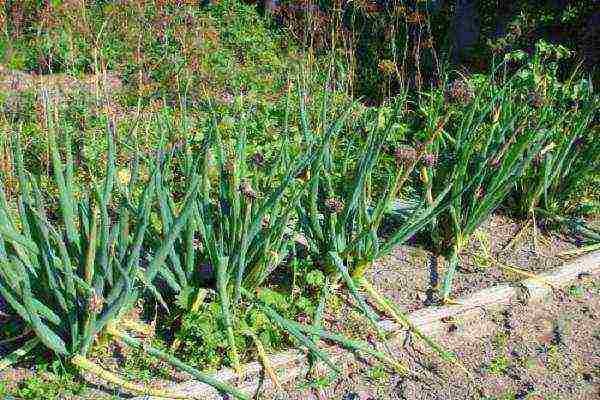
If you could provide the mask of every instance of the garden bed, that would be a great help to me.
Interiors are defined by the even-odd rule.
[[[504,216],[495,214],[484,226],[470,247],[470,252],[456,281],[456,305],[430,306],[427,293],[432,281],[432,274],[443,274],[443,267],[438,271],[433,267],[437,259],[424,249],[412,246],[400,246],[389,256],[379,261],[371,274],[374,283],[381,292],[392,298],[408,312],[410,320],[425,333],[441,340],[444,347],[458,354],[463,362],[479,380],[486,379],[486,375],[479,373],[473,360],[497,357],[490,350],[490,337],[503,334],[504,320],[512,317],[512,324],[526,331],[529,323],[531,330],[551,335],[552,323],[550,315],[540,323],[539,316],[549,309],[555,314],[572,313],[575,307],[593,307],[598,301],[600,256],[597,252],[574,260],[564,261],[557,256],[561,251],[574,249],[574,245],[555,235],[538,234],[538,247],[534,249],[531,231],[523,231],[521,240],[514,241],[510,252],[506,247],[522,226]],[[397,356],[410,364],[415,376],[405,378],[384,372],[369,360],[357,358],[339,348],[322,344],[336,362],[344,365],[344,376],[326,388],[313,388],[306,379],[307,363],[306,353],[298,350],[287,350],[270,356],[273,368],[277,371],[280,383],[294,390],[286,390],[284,398],[301,398],[300,393],[328,393],[324,398],[343,396],[345,392],[370,393],[371,398],[383,398],[375,394],[385,390],[387,379],[403,382],[405,390],[416,390],[432,372],[419,363],[432,363],[440,372],[453,368],[419,344],[414,338],[408,346],[404,344],[408,336],[392,321],[382,321],[381,327],[392,336],[387,346]],[[216,390],[193,381],[189,375],[177,372],[159,362],[148,371],[144,371],[144,382],[154,387],[170,387],[175,379],[174,390],[205,398],[220,398]],[[253,393],[259,390],[274,396],[278,392],[264,372],[261,362],[253,362],[244,366],[245,378],[241,382],[231,369],[225,368],[214,374],[220,380],[230,382],[248,393]],[[370,329],[356,330],[365,321],[347,298],[342,307],[326,314],[324,321],[332,330],[343,332],[351,336],[370,339],[374,337]],[[35,370],[19,367],[1,373],[2,380],[14,385],[35,375]],[[114,391],[104,388],[102,381],[89,375],[83,375],[96,387],[82,392],[81,398],[94,398],[107,396]],[[97,361],[116,372],[122,372],[118,359],[104,358]],[[579,350],[569,348],[564,354],[555,357],[579,357]],[[438,386],[432,393],[447,387],[452,380],[439,379]],[[416,348],[428,355],[422,360],[410,357]],[[543,281],[526,277],[525,272],[545,277]],[[519,273],[502,268],[501,265],[519,268]],[[594,326],[586,328],[589,334],[594,334]],[[502,264],[492,263],[490,259],[501,260]],[[492,374],[493,378],[499,382],[503,380]],[[373,374],[382,376],[374,379]],[[554,285],[554,290],[546,284]]]
[[[555,335],[576,333],[572,343],[584,348],[565,347],[561,349],[565,354],[554,357],[584,357],[583,363],[589,363],[583,372],[573,371],[565,376],[584,375],[598,386],[600,376],[592,377],[600,357],[585,344],[585,332],[596,334],[593,326],[580,326],[599,317],[594,309],[600,304],[600,251],[567,262],[563,265],[514,284],[499,284],[479,290],[469,290],[467,294],[456,299],[456,305],[424,307],[408,314],[409,320],[423,332],[437,338],[443,338],[448,349],[459,352],[461,360],[469,368],[473,367],[471,358],[485,359],[490,347],[489,337],[497,331],[498,325],[506,331],[504,335],[523,336],[541,336],[542,343],[551,344]],[[273,368],[278,374],[279,382],[287,387],[292,382],[297,383],[296,392],[300,388],[308,367],[306,354],[296,351],[286,351],[270,357]],[[246,378],[241,383],[232,370],[224,369],[214,375],[221,380],[237,383],[247,394],[254,394],[260,389],[273,391],[275,387],[267,378],[263,381],[261,364],[257,362],[245,366]],[[327,350],[336,362],[343,364],[349,376],[342,377],[340,383],[325,391],[325,398],[337,398],[333,392],[343,397],[343,391],[354,385],[360,386],[360,382],[351,382],[362,374],[356,374],[356,369],[365,369],[350,355],[334,347]],[[405,344],[408,337],[401,327],[390,321],[383,321],[380,326],[394,337],[386,344],[404,359],[410,360]],[[221,396],[209,386],[190,381],[172,386],[175,392],[188,394],[191,398],[217,399]],[[482,381],[490,380],[485,371],[472,370],[481,388],[489,393],[510,388],[500,386],[502,379],[498,377],[495,387],[490,387]],[[415,374],[412,378],[404,379],[414,397],[415,390],[424,383],[419,381],[423,376]],[[478,386],[463,381],[456,393],[469,393]],[[428,388],[431,393],[439,392],[450,384],[439,381],[439,388]],[[434,356],[428,355],[426,361],[411,360],[417,364],[423,362],[437,363]],[[304,398],[297,393],[286,391],[287,395],[280,398]],[[482,337],[487,339],[479,350],[473,342]],[[557,329],[553,324],[555,317],[563,325]],[[556,382],[556,386],[567,386],[569,382]],[[387,287],[388,292],[396,293],[400,291]],[[586,396],[590,391],[574,391]],[[600,326],[600,322],[596,321],[596,331]],[[565,327],[565,317],[570,325]],[[465,351],[465,339],[469,348]],[[532,371],[534,375],[544,372]],[[518,356],[524,356],[514,349]],[[555,333],[560,328],[563,333]],[[513,347],[519,344],[511,343]]]

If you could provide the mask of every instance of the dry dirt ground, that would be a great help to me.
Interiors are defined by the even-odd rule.
[[[471,321],[448,321],[447,334],[438,341],[446,349],[453,351],[471,373],[470,379],[459,367],[444,362],[416,339],[396,344],[391,350],[410,365],[410,377],[387,373],[379,367],[357,362],[347,371],[349,376],[324,389],[300,380],[291,391],[276,396],[282,399],[315,399],[372,400],[397,399],[434,400],[485,399],[489,400],[532,399],[547,400],[600,399],[600,279],[583,278],[580,282],[554,295],[550,302],[527,305],[518,304]],[[511,283],[527,278],[526,273],[537,274],[560,266],[564,261],[557,255],[575,246],[555,236],[534,235],[531,227],[525,229],[505,216],[496,215],[487,222],[473,239],[462,261],[452,295],[460,297],[499,283]],[[436,258],[426,251],[408,247],[398,247],[394,253],[379,262],[371,272],[372,281],[377,288],[407,311],[419,309],[435,301],[434,289],[443,273],[444,260]],[[331,326],[349,333],[365,331],[365,322],[344,308],[336,316],[330,316]],[[522,272],[511,271],[505,266],[517,268]]]
[[[348,372],[347,377],[326,388],[309,387],[305,382],[297,382],[293,390],[276,397],[294,400],[307,399],[382,400],[386,399],[443,400],[476,399],[536,399],[543,400],[600,399],[600,280],[583,280],[562,293],[556,293],[551,304],[514,305],[502,312],[489,313],[484,319],[448,323],[447,335],[439,341],[445,348],[454,351],[471,374],[471,379],[456,366],[443,362],[415,339],[395,345],[393,351],[410,364],[410,376],[401,376],[387,373],[380,368],[362,363],[355,363]]]

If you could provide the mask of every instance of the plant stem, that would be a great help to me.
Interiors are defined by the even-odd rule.
[[[442,288],[441,295],[443,302],[447,302],[451,291],[453,278],[457,267],[459,262],[459,255],[462,249],[461,238],[457,238],[457,243],[453,245],[450,256],[448,262],[448,269],[445,275]]]
[[[128,381],[113,373],[104,369],[81,355],[76,355],[70,360],[73,365],[81,370],[91,373],[105,381],[113,384],[118,387],[140,395],[174,399],[188,399],[191,397],[187,394],[181,394],[175,393],[165,390],[157,389],[141,385]]]
[[[122,341],[129,346],[143,351],[168,363],[181,370],[190,374],[200,381],[215,388],[220,391],[231,395],[241,400],[249,400],[249,397],[237,389],[231,386],[221,382],[206,374],[184,363],[177,358],[163,351],[154,348],[118,330],[114,325],[110,325],[107,329],[107,333],[116,338]]]
[[[19,359],[27,354],[34,349],[37,345],[41,343],[41,342],[36,336],[28,341],[21,347],[8,355],[4,358],[0,360],[0,371],[7,368],[19,360]]]
[[[231,318],[231,310],[228,292],[227,291],[227,273],[228,257],[221,257],[219,261],[219,265],[217,269],[217,283],[223,320],[231,353],[232,361],[234,369],[238,375],[242,376],[242,371],[239,358],[237,351],[233,329],[233,324]]]
[[[273,369],[272,365],[262,343],[255,333],[249,330],[248,330],[243,333],[250,337],[255,345],[257,352],[257,354],[262,363],[266,373],[269,377],[275,386],[281,392],[283,389],[277,377],[277,375]]]
[[[455,355],[445,350],[431,338],[423,333],[417,326],[413,324],[403,312],[399,310],[394,303],[382,295],[365,279],[364,279],[359,283],[371,297],[382,311],[391,316],[394,321],[407,329],[421,339],[443,359],[458,366],[469,375],[470,374],[467,368],[457,359]]]

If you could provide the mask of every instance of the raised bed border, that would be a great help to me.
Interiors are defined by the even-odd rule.
[[[408,319],[423,332],[433,337],[438,336],[447,330],[447,320],[478,318],[488,312],[518,303],[526,304],[550,302],[555,290],[565,288],[585,277],[593,278],[600,277],[600,251],[596,251],[569,261],[560,267],[514,284],[499,284],[456,299],[457,304],[425,307],[408,314]],[[233,370],[225,367],[213,375],[216,379],[235,385],[246,394],[253,395],[260,389],[273,389],[273,383],[262,374],[263,370],[261,363],[257,361],[243,365],[245,376],[243,382],[239,382],[239,378]],[[308,360],[306,352],[295,350],[289,350],[273,354],[268,358],[281,384],[288,383],[307,372]],[[190,399],[198,398],[214,400],[224,399],[214,388],[196,381],[191,381],[170,385],[168,390],[188,395]],[[348,363],[354,358],[353,354],[334,346],[323,348],[336,363]],[[381,328],[388,333],[396,333],[394,340],[402,339],[406,333],[400,326],[389,320],[380,321]],[[157,397],[142,396],[134,400],[161,400]]]

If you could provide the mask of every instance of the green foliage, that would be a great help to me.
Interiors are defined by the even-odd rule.
[[[488,373],[495,375],[504,375],[509,367],[510,360],[504,355],[500,355],[493,358],[490,362],[486,369]]]
[[[431,94],[430,106],[426,110],[434,111],[433,115],[429,114],[426,118],[447,121],[442,124],[444,131],[439,140],[430,147],[434,160],[440,160],[422,169],[422,179],[426,184],[425,197],[431,198],[434,194],[443,191],[450,185],[452,202],[447,212],[440,216],[439,220],[430,226],[431,236],[437,247],[449,257],[449,263],[441,292],[444,299],[449,296],[455,271],[462,251],[471,236],[492,213],[501,206],[523,172],[542,148],[549,135],[548,131],[544,130],[543,123],[526,104],[519,95],[517,78],[504,81],[499,85],[494,82],[495,78],[490,76],[489,80],[478,80],[473,84],[467,81],[453,84],[448,94],[458,102],[453,106],[445,105],[444,94],[440,92]]]
[[[516,73],[516,90],[523,96],[529,96],[529,105],[534,113],[540,130],[545,130],[544,148],[535,157],[533,161],[517,184],[516,196],[520,213],[524,215],[532,214],[537,207],[549,212],[565,215],[581,208],[585,201],[580,192],[582,182],[591,178],[600,167],[600,143],[595,139],[599,128],[592,120],[599,107],[598,98],[594,95],[591,81],[584,79],[575,71],[567,81],[561,82],[558,78],[556,61],[569,52],[564,48],[540,41],[536,45],[536,51],[531,59],[525,59],[522,66]],[[509,58],[513,57],[516,53],[510,53]]]
[[[170,102],[177,102],[179,94],[186,93],[202,98],[209,91],[211,96],[220,97],[243,86],[248,93],[269,93],[284,84],[288,61],[282,48],[283,39],[269,30],[252,6],[233,0],[226,0],[208,8],[186,2],[182,4],[158,1],[132,2],[66,2],[46,8],[40,6],[35,11],[14,9],[8,14],[17,13],[12,19],[12,30],[4,31],[0,39],[4,62],[14,68],[43,73],[68,73],[76,75],[107,70],[118,74],[124,82],[123,99],[134,107],[140,101],[147,104],[158,97]],[[21,22],[27,26],[17,26],[23,13],[27,19]]]
[[[283,31],[272,32],[251,6],[226,0],[207,8],[163,2],[96,2],[80,8],[75,2],[53,2],[48,10],[39,2],[23,2],[26,17],[3,31],[0,48],[6,66],[45,73],[63,72],[73,76],[109,71],[118,76],[124,86],[97,99],[83,89],[67,95],[58,110],[33,89],[23,94],[6,93],[1,96],[4,135],[0,142],[4,186],[0,202],[0,292],[12,308],[0,335],[10,340],[31,327],[35,334],[0,361],[0,366],[12,364],[38,349],[50,349],[52,360],[67,361],[91,351],[94,338],[108,334],[144,354],[124,362],[126,371],[151,370],[161,360],[241,399],[245,396],[201,371],[253,359],[251,331],[270,352],[293,346],[307,348],[312,360],[323,360],[335,373],[339,368],[318,345],[320,339],[376,358],[384,364],[371,369],[372,379],[383,379],[389,367],[401,371],[401,366],[368,343],[329,332],[323,317],[332,303],[340,303],[331,289],[343,282],[360,310],[375,325],[381,311],[405,325],[449,362],[457,359],[407,323],[401,308],[379,295],[365,278],[368,267],[398,245],[425,233],[450,262],[442,293],[447,298],[463,248],[494,211],[505,206],[521,217],[535,212],[597,249],[599,230],[581,215],[593,215],[599,200],[598,98],[591,79],[578,71],[566,75],[564,65],[572,61],[572,48],[540,41],[531,49],[524,49],[520,33],[491,44],[498,53],[514,46],[490,75],[476,74],[459,78],[446,87],[425,91],[423,81],[437,77],[440,69],[428,40],[439,36],[453,9],[430,10],[427,1],[388,13],[355,3],[331,20],[349,22],[361,56],[356,88],[377,101],[412,86],[420,92],[399,95],[378,107],[364,107],[344,94],[353,65],[339,65],[342,53],[307,55],[309,73],[295,91],[289,75],[302,56]],[[170,314],[157,317],[158,337],[145,342],[116,328],[137,299],[155,301]],[[20,385],[18,396],[28,398],[57,397],[57,386],[38,376]],[[100,110],[99,103],[115,101],[125,111],[118,122]],[[569,25],[583,16],[581,9],[568,8],[559,17]],[[490,364],[489,372],[504,373],[508,361],[501,355]],[[80,389],[70,376],[52,373],[74,392]],[[485,59],[488,50],[478,44],[475,56]],[[484,260],[490,244],[479,235]],[[543,12],[538,22],[549,24],[553,16]],[[404,51],[416,60],[397,58]]]

